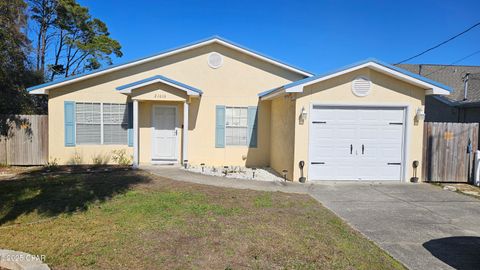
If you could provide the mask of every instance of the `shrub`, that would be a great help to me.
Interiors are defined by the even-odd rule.
[[[68,160],[67,164],[72,165],[79,165],[83,163],[83,160],[81,155],[76,151],[75,151],[72,157]]]
[[[105,165],[109,162],[111,158],[110,155],[106,154],[97,154],[92,157],[92,163],[97,166]]]
[[[112,160],[118,164],[124,166],[131,165],[133,160],[132,156],[127,155],[125,149],[120,149],[122,150],[113,150],[112,153]]]
[[[51,171],[57,170],[59,166],[58,163],[58,159],[56,158],[50,158],[50,159],[44,166],[45,169]]]

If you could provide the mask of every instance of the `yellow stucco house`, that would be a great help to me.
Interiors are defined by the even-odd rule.
[[[196,165],[204,163],[208,166],[222,166],[227,165],[260,167],[269,166],[278,172],[287,171],[288,180],[298,181],[300,177],[306,177],[307,181],[326,180],[386,180],[407,181],[413,174],[412,161],[422,161],[424,101],[426,95],[449,95],[450,88],[377,60],[367,60],[324,75],[316,75],[273,59],[218,37],[205,40],[145,58],[30,88],[29,93],[48,95],[49,133],[49,157],[65,164],[74,156],[79,157],[86,163],[91,163],[94,156],[122,149],[132,156],[134,166],[146,164],[180,164],[186,162]]]

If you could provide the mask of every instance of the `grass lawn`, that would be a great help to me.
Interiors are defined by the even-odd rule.
[[[309,196],[303,195],[220,188],[173,181],[139,171],[117,171],[93,174],[32,175],[20,180],[0,180],[0,248],[19,250],[34,254],[45,254],[49,265],[54,269],[253,269],[404,269],[404,267],[372,243],[351,228]]]

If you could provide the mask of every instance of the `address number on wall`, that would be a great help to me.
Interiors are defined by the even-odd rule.
[[[154,98],[161,99],[165,99],[166,98],[166,94],[154,94]]]

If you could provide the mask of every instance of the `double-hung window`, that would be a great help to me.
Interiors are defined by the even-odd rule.
[[[76,110],[75,114],[76,118],[76,144],[89,144],[93,145],[98,144],[127,144],[128,136],[128,117],[126,104],[106,103],[75,103]]]
[[[248,107],[225,107],[225,139],[226,145],[235,145],[246,146],[248,139],[247,133],[248,133]]]
[[[101,103],[75,103],[76,113],[76,144],[101,144]]]
[[[103,103],[103,144],[127,144],[128,136],[128,129],[127,108],[126,104]]]

